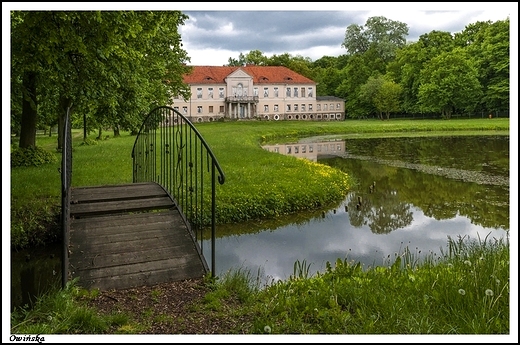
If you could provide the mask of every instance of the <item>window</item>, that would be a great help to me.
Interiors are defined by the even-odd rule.
[[[202,98],[202,88],[197,88],[197,98]]]
[[[337,103],[336,105],[336,109],[339,110],[341,109],[341,107],[340,103]]]
[[[209,106],[209,113],[213,113],[213,106]]]
[[[326,111],[327,111],[328,107],[328,105],[326,104],[323,105],[323,110]]]
[[[286,152],[287,154],[291,154],[291,146],[287,146],[286,148]]]
[[[187,114],[188,111],[187,106],[183,106],[183,113],[186,114]]]
[[[258,87],[254,87],[253,90],[253,96],[258,96]]]
[[[301,89],[301,97],[305,97],[305,89],[303,86]]]
[[[294,87],[294,92],[293,97],[298,97],[298,88],[296,87]]]
[[[289,104],[287,104],[287,109],[286,110],[290,112],[291,110],[291,105]]]
[[[286,97],[290,97],[291,95],[291,89],[292,88],[288,87],[286,89]]]
[[[312,111],[313,109],[313,105],[311,104],[308,105],[309,111]]]
[[[175,106],[174,109],[175,111],[179,111],[179,107],[177,106]]]
[[[332,103],[330,103],[329,108],[332,112],[334,109],[334,104]]]
[[[301,107],[301,111],[304,112],[305,110],[305,104],[302,104]]]
[[[268,87],[264,87],[264,98],[267,98],[269,96],[269,92]]]
[[[225,88],[221,87],[219,89],[219,98],[224,98],[224,89]]]
[[[219,108],[219,112],[222,113],[224,113],[224,106],[220,106]]]
[[[321,111],[321,104],[317,104],[317,111]]]
[[[242,96],[243,94],[243,87],[242,83],[239,83],[237,89],[237,94],[238,96]]]
[[[202,106],[197,106],[197,113],[202,113]]]
[[[278,108],[278,104],[275,104],[274,107],[274,111],[277,112],[278,112],[279,106]]]
[[[232,89],[232,94],[235,98],[237,95],[237,90],[236,86],[233,86]]]
[[[308,87],[308,97],[313,97],[313,89],[312,87]]]
[[[279,92],[278,87],[274,87],[274,97],[278,97],[279,93],[278,94],[278,90]]]
[[[306,146],[304,145],[302,145],[302,151],[301,149],[302,153],[306,153]]]
[[[264,112],[269,112],[269,106],[268,105],[264,105]]]
[[[211,98],[212,100],[213,96],[213,88],[211,87],[209,88],[208,89],[208,98]]]
[[[298,104],[294,104],[294,111],[298,111]]]
[[[298,146],[294,146],[294,153],[297,154],[299,153],[299,147]]]

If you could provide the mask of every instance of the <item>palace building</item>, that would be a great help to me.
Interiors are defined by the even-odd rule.
[[[316,83],[312,80],[301,75],[283,66],[193,66],[192,72],[184,76],[184,82],[191,87],[191,98],[187,100],[180,98],[173,98],[173,108],[194,122],[218,121],[223,119],[236,120],[305,120],[336,121],[345,119],[345,106],[343,98],[328,96],[316,97]]]

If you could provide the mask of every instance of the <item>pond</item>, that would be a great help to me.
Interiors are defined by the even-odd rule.
[[[442,250],[447,248],[448,238],[456,239],[460,237],[487,240],[508,236],[510,220],[509,211],[510,198],[509,183],[509,135],[487,135],[483,136],[461,136],[386,138],[369,139],[332,137],[303,139],[299,142],[265,146],[275,154],[287,154],[306,159],[310,159],[341,169],[355,178],[356,184],[343,200],[331,208],[260,221],[217,226],[215,265],[218,277],[234,269],[250,272],[252,278],[258,278],[260,285],[279,279],[286,279],[293,274],[297,263],[309,268],[309,275],[325,269],[327,262],[333,263],[338,259],[362,263],[365,267],[383,265],[389,263],[407,247],[417,259],[426,255],[439,256]],[[11,253],[11,307],[29,304],[52,285],[61,283],[61,245],[46,248]],[[203,242],[204,256],[211,268],[210,240]]]
[[[286,279],[295,273],[295,268],[306,267],[310,275],[325,269],[327,262],[333,263],[338,259],[361,263],[366,267],[389,264],[407,248],[416,259],[427,257],[439,258],[448,245],[448,239],[469,238],[484,241],[508,236],[510,195],[509,186],[509,136],[501,135],[484,136],[449,136],[363,139],[359,138],[306,138],[298,142],[263,146],[268,151],[317,161],[337,168],[353,176],[357,183],[340,204],[328,210],[295,215],[268,221],[242,223],[229,226],[219,225],[217,231],[215,265],[218,276],[230,270],[245,270],[265,283],[280,279]],[[205,253],[208,263],[211,268],[211,255]],[[211,248],[209,241],[202,248]]]

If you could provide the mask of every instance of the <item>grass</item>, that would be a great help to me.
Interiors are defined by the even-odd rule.
[[[207,308],[220,309],[230,291],[239,292],[241,303],[224,309],[230,315],[251,314],[256,322],[245,333],[313,334],[509,334],[509,243],[485,240],[476,242],[449,241],[450,251],[441,258],[427,258],[419,263],[406,248],[386,267],[364,270],[358,264],[342,260],[332,263],[325,273],[309,278],[307,263],[295,262],[295,274],[290,280],[275,282],[261,289],[254,284],[255,278],[250,272],[238,271],[225,276],[216,282],[213,293],[207,296]],[[439,135],[444,133],[509,135],[509,119],[403,120],[388,121],[352,120],[340,122],[233,122],[198,124],[197,128],[211,147],[226,174],[226,183],[217,189],[218,223],[236,222],[319,208],[342,200],[352,183],[349,176],[330,167],[262,150],[261,144],[297,140],[302,137],[339,135],[352,137],[381,136]],[[59,236],[48,229],[57,224],[60,208],[60,180],[59,163],[45,166],[16,168],[11,169],[11,243],[13,247],[24,248],[50,239],[59,240]],[[120,325],[130,333],[136,333],[140,328],[132,323],[132,315],[98,315],[84,306],[78,297],[90,293],[77,288],[71,283],[66,290],[47,294],[30,310],[19,309],[11,315],[11,332],[18,334],[102,334],[113,325]],[[81,130],[74,130],[73,149],[72,186],[128,183],[132,181],[132,165],[131,152],[135,137],[125,133],[120,137],[101,141],[96,145],[82,145]],[[37,145],[53,150],[56,138],[37,137]],[[42,236],[47,231],[50,235]]]
[[[387,266],[363,269],[360,264],[343,259],[328,264],[326,271],[312,276],[306,275],[305,262],[296,264],[294,274],[286,281],[274,281],[263,288],[249,271],[231,271],[219,279],[206,282],[213,287],[201,304],[192,307],[194,313],[218,314],[220,318],[243,318],[253,321],[240,324],[239,329],[230,329],[228,334],[294,334],[423,335],[509,335],[510,329],[509,239],[472,239],[460,238],[448,240],[448,251],[440,256],[419,258],[411,254],[407,248],[387,262]],[[97,292],[80,289],[71,281],[64,290],[48,294],[41,298],[32,310],[20,309],[11,314],[11,334],[111,334],[117,329],[117,334],[145,332],[151,322],[167,324],[173,321],[165,315],[156,318],[158,311],[151,309],[142,312],[145,320],[137,320],[137,316],[121,313],[105,315],[87,307],[85,302]],[[233,303],[228,303],[232,296]]]

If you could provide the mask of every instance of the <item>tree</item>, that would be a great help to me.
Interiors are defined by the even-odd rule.
[[[402,89],[400,85],[392,81],[385,80],[381,86],[380,90],[376,95],[373,101],[376,108],[380,113],[380,114],[384,114],[386,119],[389,120],[391,112],[396,112],[400,110],[400,100]]]
[[[425,64],[420,74],[420,84],[418,92],[418,97],[421,109],[426,112],[435,112],[440,113],[443,118],[450,119],[454,111],[471,111],[478,103],[479,99],[482,95],[481,87],[477,77],[478,75],[476,68],[473,66],[474,62],[462,48],[456,48],[450,52],[442,53]]]
[[[366,82],[373,72],[370,67],[365,61],[361,55],[356,55],[351,58],[348,63],[340,72],[341,83],[336,90],[336,96],[346,99],[345,109],[348,117],[355,118],[366,116],[373,112],[373,108],[363,98],[359,97],[360,88]]]
[[[494,23],[490,21],[484,22],[477,22],[466,27],[464,31],[456,35],[455,39],[458,45],[464,47],[475,60],[479,73],[478,77],[484,93],[480,103],[483,110],[490,111],[508,111],[510,99],[509,95],[510,53],[510,26],[509,17],[505,20],[498,21]]]
[[[370,105],[370,113],[378,112],[378,117],[382,120],[383,118],[381,113],[376,107],[374,101],[382,86],[384,79],[379,76],[377,77],[369,77],[366,83],[361,86],[359,92],[359,98],[365,102],[365,104]]]
[[[385,77],[379,76],[377,77],[370,77],[366,83],[360,87],[359,97],[364,100],[368,104],[370,104],[372,109],[378,113],[378,117],[382,120],[390,118],[390,112],[400,111],[400,106],[401,86]]]
[[[390,20],[382,16],[378,16],[368,18],[364,26],[360,26],[356,24],[352,24],[347,27],[344,40],[341,46],[345,48],[349,55],[365,54],[370,48],[374,49],[385,62],[391,61],[395,56],[396,50],[406,45],[406,37],[408,34],[408,28],[407,24],[397,21]]]
[[[188,95],[189,89],[182,81],[182,75],[189,70],[185,63],[190,60],[182,49],[178,26],[183,24],[187,16],[177,11],[16,11],[11,13],[12,67],[12,78],[22,76],[24,100],[28,103],[22,109],[20,148],[34,145],[38,103],[52,98],[49,90],[59,95],[53,109],[59,109],[58,122],[61,128],[66,111],[79,109],[96,114],[95,121],[113,124],[120,123],[122,118],[128,119],[142,116],[143,110],[168,101],[173,94]],[[102,109],[108,102],[115,111],[111,115],[95,110],[99,105]],[[122,98],[120,91],[122,87],[134,90],[130,93],[134,99]],[[122,105],[132,101],[136,108],[129,112],[122,113]],[[58,148],[62,147],[59,135]]]
[[[228,60],[228,66],[241,66],[252,65],[263,66],[268,65],[268,58],[264,56],[260,50],[252,50],[246,54],[240,53],[238,59],[230,58]]]

